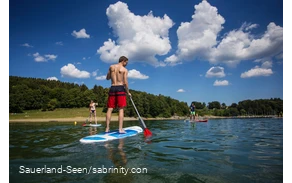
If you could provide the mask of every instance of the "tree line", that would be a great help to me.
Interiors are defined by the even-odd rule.
[[[48,80],[37,78],[27,78],[15,76],[9,76],[9,113],[20,113],[26,110],[34,110],[51,111],[57,108],[73,108],[88,107],[91,99],[98,103],[98,107],[102,107],[104,112],[108,109],[106,107],[109,88],[105,88],[95,85],[91,90],[84,84],[81,85],[53,80]],[[155,95],[144,92],[132,90],[130,88],[130,92],[137,108],[141,116],[146,117],[170,117],[175,115],[184,116],[189,113],[188,107],[186,102],[182,102],[167,96],[159,95]],[[127,107],[125,111],[125,115],[130,117],[137,115],[128,97],[127,102]]]
[[[211,114],[217,116],[262,116],[273,115],[282,116],[283,114],[283,100],[279,98],[271,98],[269,99],[245,100],[241,101],[237,104],[238,103],[232,103],[229,107],[228,105],[227,107],[225,103],[221,103],[218,101],[213,101],[208,103],[208,105],[205,104],[200,102],[194,101],[193,102],[200,113],[202,115]]]
[[[34,110],[51,111],[57,108],[73,108],[88,107],[91,99],[98,103],[98,107],[102,107],[105,113],[107,109],[106,107],[109,88],[105,88],[95,85],[91,90],[84,84],[80,85],[72,83],[36,78],[29,78],[14,76],[9,76],[9,113],[20,113],[26,110]],[[195,105],[198,113],[202,116],[207,115],[224,116],[267,115],[276,115],[281,116],[283,111],[283,100],[279,98],[272,98],[270,99],[246,100],[238,102],[238,104],[233,103],[229,106],[218,101],[209,102],[207,106],[205,102],[192,101]],[[146,117],[170,117],[175,115],[182,116],[189,115],[189,105],[185,102],[179,101],[168,96],[160,95],[155,95],[144,92],[132,90],[130,89],[131,94],[137,108],[141,116]],[[127,102],[127,107],[125,111],[125,116],[131,117],[134,116],[136,117],[136,113],[128,97]]]

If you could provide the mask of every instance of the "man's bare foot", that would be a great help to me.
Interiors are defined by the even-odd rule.
[[[127,133],[123,130],[125,129],[119,129],[119,133],[123,134]]]
[[[106,128],[105,133],[108,133],[109,132],[109,128]]]

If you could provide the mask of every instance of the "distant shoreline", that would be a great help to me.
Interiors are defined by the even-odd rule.
[[[9,123],[24,122],[76,122],[85,122],[87,118],[83,117],[73,117],[71,118],[50,118],[42,119],[44,118],[30,119],[11,119],[10,118]],[[144,118],[142,119],[146,121],[149,120],[183,120],[187,118],[185,117],[174,117],[170,118]],[[133,117],[124,117],[124,121],[134,121],[139,120],[137,116],[137,118]],[[97,119],[97,123],[104,122],[106,121],[105,117],[96,117]],[[118,116],[112,116],[111,118],[111,122],[118,122]],[[93,119],[93,124],[94,122],[94,117]]]
[[[85,122],[87,118],[85,117],[75,117],[71,118],[49,118],[43,119],[45,118],[30,119],[32,118],[26,119],[9,119],[9,123],[24,122],[76,122]],[[239,119],[244,118],[242,119],[255,118],[282,118],[284,117],[270,116],[242,116],[232,117],[214,116],[204,116],[201,118],[208,119]],[[146,121],[149,120],[182,120],[190,118],[188,117],[184,117],[174,116],[176,117],[166,118],[144,118],[142,119]],[[137,118],[133,117],[124,117],[124,121],[133,121],[138,120],[138,116]],[[105,122],[105,117],[96,117],[97,119],[97,123],[104,122]],[[118,122],[118,116],[112,116],[111,121],[112,122]]]

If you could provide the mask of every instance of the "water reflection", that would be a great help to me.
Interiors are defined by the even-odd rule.
[[[124,145],[124,139],[119,139],[119,143],[117,147],[114,147],[112,141],[108,141],[104,143],[106,144],[104,145],[108,152],[108,158],[112,161],[115,166],[115,167],[124,166],[127,164],[127,158],[125,153],[123,149]]]
[[[104,145],[107,150],[107,156],[111,161],[114,164],[111,168],[110,166],[111,170],[104,178],[104,181],[107,182],[121,182],[122,179],[122,182],[133,182],[133,175],[129,172],[131,171],[129,167],[127,165],[127,157],[125,152],[124,149],[125,139],[119,139],[118,142],[119,142],[117,146],[116,145],[115,141],[109,141],[105,142],[105,145]]]
[[[89,135],[93,135],[97,134],[97,127],[89,127]]]

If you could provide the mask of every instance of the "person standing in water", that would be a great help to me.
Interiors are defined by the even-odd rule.
[[[190,107],[190,121],[195,120],[195,106],[193,102]]]
[[[90,118],[90,123],[91,125],[92,117],[93,115],[94,117],[95,124],[97,124],[96,115],[96,109],[95,108],[98,104],[99,103],[94,103],[94,102],[92,99],[90,104],[89,104]]]
[[[124,112],[124,107],[126,107],[126,94],[131,95],[129,91],[128,82],[128,70],[125,68],[128,62],[128,58],[122,55],[119,59],[119,63],[111,65],[109,68],[106,79],[111,81],[111,86],[108,95],[108,99],[107,106],[108,108],[106,116],[106,128],[105,132],[109,132],[109,126],[113,109],[117,107],[119,111],[118,122],[119,120],[119,133],[126,133],[123,128]]]

